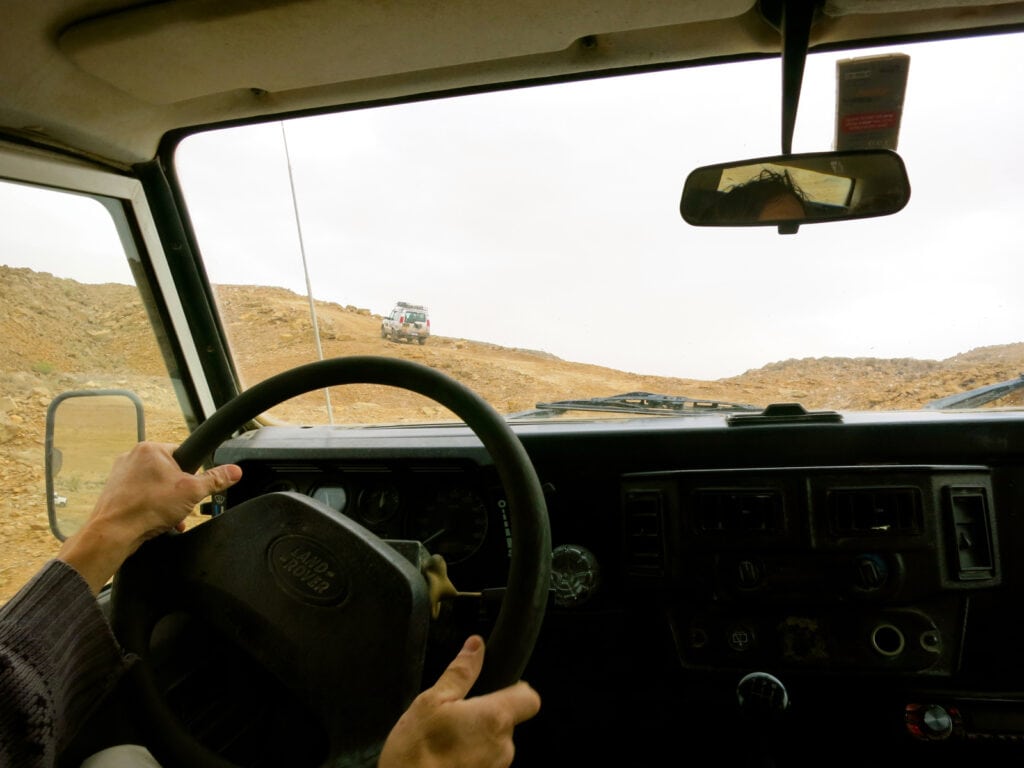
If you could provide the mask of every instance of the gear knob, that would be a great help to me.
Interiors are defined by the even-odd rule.
[[[745,714],[756,717],[772,717],[782,713],[788,709],[790,703],[788,693],[783,683],[777,677],[765,672],[753,672],[746,675],[738,682],[736,690],[737,700],[741,711]]]

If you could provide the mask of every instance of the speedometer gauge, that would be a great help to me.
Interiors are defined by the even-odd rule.
[[[428,499],[425,504],[410,515],[410,535],[422,542],[429,552],[441,555],[448,564],[461,562],[473,555],[483,543],[488,529],[488,514],[485,502],[473,489],[461,486],[441,490]]]
[[[338,485],[321,485],[313,492],[312,497],[317,500],[338,511],[344,511],[347,503],[347,495],[345,489]]]

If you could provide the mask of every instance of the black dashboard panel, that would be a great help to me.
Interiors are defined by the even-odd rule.
[[[545,489],[554,549],[551,601],[527,677],[544,699],[541,715],[522,726],[516,740],[523,759],[599,765],[606,755],[595,729],[638,759],[655,760],[681,736],[703,742],[727,764],[761,764],[768,753],[777,764],[818,764],[814,749],[849,731],[858,735],[833,765],[874,765],[926,758],[939,764],[1024,740],[1024,638],[1016,619],[1024,598],[1018,564],[1024,503],[1024,419],[1012,413],[856,414],[839,423],[729,425],[724,418],[702,417],[515,425]],[[221,446],[216,461],[241,463],[246,473],[228,500],[227,509],[254,494],[285,488],[320,497],[386,538],[423,537],[450,559],[449,574],[459,589],[500,594],[514,540],[499,480],[479,441],[463,426],[408,428],[270,428],[248,433]],[[789,705],[780,713],[752,716],[738,693],[753,674],[759,685],[780,686]],[[486,632],[494,611],[469,600],[454,615],[457,625],[437,635],[452,644],[470,631]]]
[[[878,670],[948,675],[957,667],[969,591],[997,586],[1000,582],[989,472],[983,467],[873,466],[666,471],[623,478],[626,555],[631,577],[664,577],[676,598],[672,622],[684,667],[728,668],[819,669],[854,672]]]

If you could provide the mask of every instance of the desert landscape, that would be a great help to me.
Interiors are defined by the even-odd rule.
[[[147,438],[179,443],[188,433],[136,288],[117,284],[87,285],[22,268],[0,266],[0,304],[3,308],[0,353],[0,510],[0,603],[4,603],[59,546],[49,530],[45,500],[44,454],[46,410],[55,396],[73,389],[119,388],[133,390],[145,404]],[[473,388],[503,412],[527,410],[540,401],[644,391],[762,405],[773,402],[800,402],[809,409],[915,409],[932,399],[1019,376],[1024,370],[1024,342],[969,350],[945,360],[832,358],[782,360],[731,378],[709,381],[648,376],[562,360],[542,351],[508,348],[472,340],[436,335],[423,346],[381,339],[380,316],[362,308],[319,302],[317,306],[324,356],[396,354],[437,368]],[[244,381],[250,384],[293,366],[315,360],[307,298],[282,289],[244,286],[219,286],[218,291],[227,330]],[[448,417],[447,411],[430,401],[389,388],[351,386],[330,391],[335,420],[349,422],[409,421]],[[276,419],[325,422],[322,394],[297,399],[273,414]],[[997,402],[999,406],[1024,405],[1024,392]]]

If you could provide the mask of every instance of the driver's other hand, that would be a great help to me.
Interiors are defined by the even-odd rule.
[[[380,757],[378,768],[428,768],[454,766],[462,768],[507,768],[512,762],[514,754],[513,731],[516,725],[534,716],[540,709],[540,698],[537,692],[523,681],[491,693],[465,698],[481,671],[484,654],[484,641],[479,635],[468,637],[460,652],[432,687],[420,693],[389,734]]]
[[[184,518],[205,498],[228,488],[240,479],[242,471],[236,464],[220,465],[199,474],[183,473],[173,456],[176,445],[156,442],[140,442],[127,453],[118,457],[95,506],[81,529],[65,541],[57,557],[79,571],[96,594],[122,564],[144,541],[171,530],[184,530]]]

